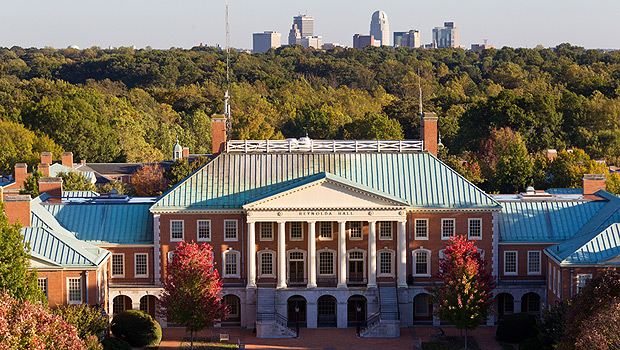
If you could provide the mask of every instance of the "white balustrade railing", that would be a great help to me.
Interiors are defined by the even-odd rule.
[[[230,152],[252,153],[277,152],[418,152],[423,151],[423,140],[332,140],[290,139],[288,140],[232,140],[227,142],[226,152]]]

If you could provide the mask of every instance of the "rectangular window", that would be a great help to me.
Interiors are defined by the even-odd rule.
[[[392,269],[392,256],[391,252],[385,251],[379,253],[379,275],[391,275],[393,274]]]
[[[386,240],[391,240],[393,236],[392,233],[392,222],[388,221],[380,221],[379,224],[379,239]]]
[[[561,289],[562,285],[561,276],[561,269],[558,269],[557,274],[557,295],[560,299],[561,297]]]
[[[291,222],[290,225],[290,240],[293,241],[299,241],[303,240],[303,223],[301,222]]]
[[[541,251],[528,251],[528,275],[540,275],[541,273]]]
[[[553,270],[553,293],[557,295],[557,291],[556,286],[557,288],[557,282],[556,278],[557,274],[556,273],[556,269],[554,265]]]
[[[482,219],[478,218],[471,218],[469,219],[468,220],[468,233],[469,239],[474,240],[478,240],[482,238]]]
[[[184,236],[184,224],[183,220],[171,220],[170,223],[170,229],[171,241],[179,241],[183,240]]]
[[[446,240],[450,239],[450,237],[454,236],[455,232],[455,219],[442,219],[442,240]]]
[[[227,241],[237,241],[238,221],[236,220],[224,220],[224,240]]]
[[[507,275],[517,275],[517,251],[505,251],[504,254],[504,274]]]
[[[82,290],[81,277],[76,278],[67,278],[67,282],[68,302],[70,304],[82,304]]]
[[[48,279],[46,278],[38,278],[37,282],[39,287],[45,296],[47,299],[48,297],[48,287],[47,282],[48,284]]]
[[[261,276],[273,276],[274,274],[273,268],[273,264],[274,258],[273,257],[274,253],[266,252],[261,254],[261,269],[260,267]]]
[[[334,257],[332,252],[325,252],[325,251],[319,253],[319,275],[334,275]]]
[[[325,239],[329,240],[333,239],[333,231],[332,222],[320,222],[320,234],[319,238],[321,239]]]
[[[137,253],[134,255],[135,261],[135,277],[148,277],[148,254],[146,253]]]
[[[351,221],[353,222],[349,222],[349,236],[351,240],[360,240],[363,238],[362,233],[362,222],[360,221]]]
[[[261,222],[260,225],[260,240],[263,241],[272,241],[273,239],[273,224],[270,222]]]
[[[124,254],[112,254],[112,277],[124,277]]]
[[[416,252],[415,253],[415,274],[418,275],[429,275],[428,262],[429,255],[427,252],[423,251],[418,251]]]
[[[551,263],[549,263],[548,266],[548,289],[551,290],[552,290],[552,272]]]
[[[588,280],[592,279],[592,274],[577,274],[576,285],[576,287],[577,293],[581,292],[581,291],[585,286]]]
[[[198,220],[197,223],[197,240],[200,241],[211,241],[211,221],[209,220]]]
[[[415,239],[418,240],[428,240],[428,219],[415,219]]]
[[[226,252],[224,256],[225,256],[224,277],[232,277],[237,276],[239,275],[238,270],[238,254],[231,252]]]

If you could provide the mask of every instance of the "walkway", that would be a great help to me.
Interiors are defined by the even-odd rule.
[[[230,343],[236,343],[239,339],[246,344],[246,349],[280,349],[303,350],[347,350],[351,349],[368,350],[395,349],[413,349],[413,340],[418,339],[429,342],[429,334],[437,332],[437,327],[418,326],[414,327],[401,329],[401,338],[358,338],[355,333],[355,329],[301,329],[299,339],[259,339],[249,330],[238,328],[222,328],[230,332]],[[495,338],[496,327],[482,326],[471,333],[476,339],[481,348],[485,350],[502,350]],[[163,333],[163,339],[159,347],[160,350],[178,350],[183,337],[187,336],[183,328],[166,328]],[[459,335],[459,331],[453,327],[445,326],[446,335]],[[210,336],[211,330],[199,333],[199,338],[206,338]]]

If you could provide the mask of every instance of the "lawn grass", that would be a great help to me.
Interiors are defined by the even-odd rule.
[[[211,342],[204,339],[194,339],[194,350],[213,350],[238,349],[237,344],[219,343],[215,342]],[[181,344],[180,349],[184,350],[191,349],[191,341],[186,338]]]
[[[464,339],[459,336],[447,336],[442,339],[429,342],[422,343],[422,350],[459,350],[464,349]],[[479,346],[473,336],[468,336],[468,350],[482,350]]]

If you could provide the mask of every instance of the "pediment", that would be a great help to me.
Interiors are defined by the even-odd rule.
[[[332,175],[308,183],[304,183],[292,188],[286,189],[244,205],[245,210],[277,210],[320,209],[395,209],[409,206],[406,201],[354,183],[341,181]]]
[[[35,256],[31,256],[30,261],[30,267],[39,269],[52,268],[60,268],[63,267],[47,259]]]

